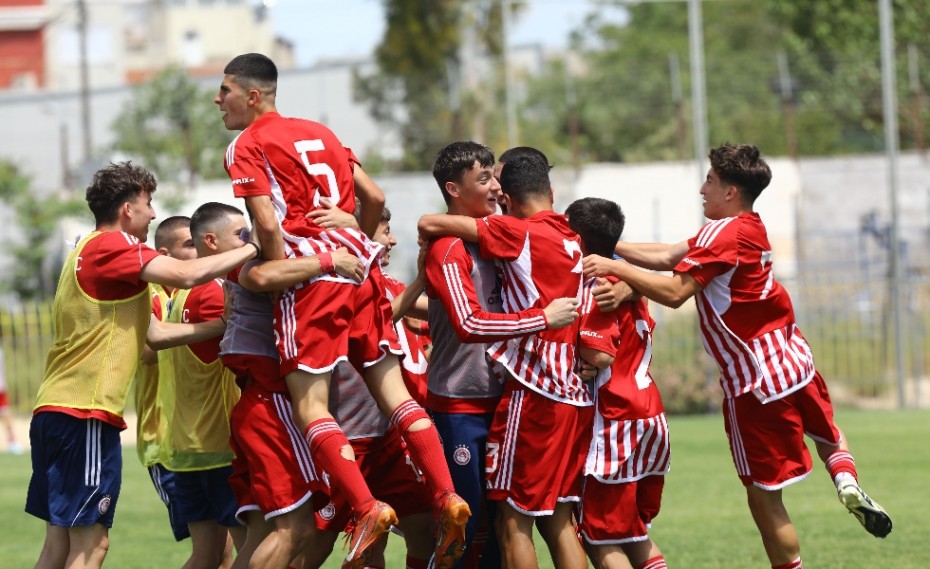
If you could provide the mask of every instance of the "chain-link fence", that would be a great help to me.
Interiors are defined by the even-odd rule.
[[[807,233],[797,247],[798,274],[782,281],[793,298],[798,324],[811,344],[819,370],[827,380],[834,400],[841,405],[896,407],[903,393],[905,407],[920,407],[930,388],[924,381],[930,374],[930,359],[924,355],[930,346],[930,254],[922,244],[927,242],[926,229],[901,230],[902,241],[912,245],[901,250],[901,278],[898,288],[900,301],[902,338],[896,340],[890,299],[889,258],[888,244],[883,231],[876,232],[866,224],[858,231]],[[652,372],[671,413],[693,413],[717,409],[719,397],[716,367],[702,349],[693,302],[675,311],[652,305],[657,324]],[[19,412],[29,412],[44,371],[46,355],[53,338],[51,301],[7,306],[0,311],[0,326],[11,405]],[[902,342],[903,366],[900,385],[895,344]]]

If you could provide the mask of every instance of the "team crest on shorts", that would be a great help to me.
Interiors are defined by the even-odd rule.
[[[471,453],[469,449],[466,445],[460,445],[454,450],[453,455],[453,459],[456,464],[463,466],[467,465],[471,460]]]
[[[329,502],[326,506],[319,510],[319,514],[322,519],[327,520],[331,520],[335,517],[336,512],[335,508],[332,502]]]
[[[111,499],[110,495],[105,495],[98,503],[98,511],[100,515],[104,515],[109,509],[111,503]]]

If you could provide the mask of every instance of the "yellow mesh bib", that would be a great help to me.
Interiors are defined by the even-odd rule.
[[[187,345],[164,350],[159,353],[159,381],[158,396],[164,413],[166,429],[165,437],[161,444],[161,463],[170,470],[181,471],[203,470],[231,464],[233,456],[229,443],[229,419],[232,408],[239,399],[239,390],[234,381],[234,376],[218,359],[210,363],[203,362]],[[180,323],[190,290],[180,290],[173,294],[167,321]]]
[[[53,313],[55,328],[55,341],[48,353],[45,377],[38,391],[36,407],[51,406],[89,410],[102,410],[122,417],[125,407],[131,382],[140,359],[151,311],[151,301],[147,289],[128,299],[109,301],[93,299],[80,288],[77,280],[78,260],[87,243],[102,233],[93,232],[81,240],[65,261],[54,300]]]

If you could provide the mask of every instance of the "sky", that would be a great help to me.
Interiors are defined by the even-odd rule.
[[[323,58],[370,55],[382,37],[384,28],[382,0],[264,0],[269,7],[275,34],[295,43],[295,54],[297,66],[308,66]],[[586,15],[596,7],[596,0],[528,0],[528,7],[513,24],[513,32],[507,35],[511,46],[538,42],[552,48],[566,47],[570,30],[579,26]]]

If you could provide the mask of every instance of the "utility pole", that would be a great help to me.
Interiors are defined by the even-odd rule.
[[[779,51],[777,55],[780,90],[784,111],[786,138],[786,146],[788,155],[793,159],[797,160],[797,152],[796,133],[794,125],[794,87],[790,72],[787,56],[784,51]]]
[[[894,333],[895,372],[897,383],[898,407],[902,410],[906,404],[904,369],[904,338],[901,321],[900,282],[899,210],[897,201],[899,132],[897,113],[896,78],[894,55],[893,14],[890,0],[878,0],[879,5],[884,127],[888,167],[889,193],[891,218],[890,233],[889,294],[892,307],[892,318]]]
[[[77,0],[80,80],[80,92],[83,150],[83,158],[85,163],[89,162],[92,156],[92,144],[91,119],[87,41],[88,32],[86,0]]]
[[[702,184],[705,177],[705,167],[708,151],[706,93],[704,59],[703,30],[701,0],[688,0],[688,13],[689,39],[692,94],[692,107],[694,127],[694,147],[699,183]],[[705,220],[702,208],[699,219],[699,225],[703,225]]]
[[[914,142],[916,151],[921,158],[924,158],[923,128],[921,115],[923,106],[923,94],[919,76],[918,53],[916,45],[913,42],[908,45],[908,59],[909,85],[911,93],[913,99],[912,120],[914,131]]]
[[[516,147],[519,138],[516,111],[515,90],[512,59],[508,38],[511,26],[511,8],[512,0],[501,0],[502,22],[502,36],[504,56],[505,98],[507,133],[508,148]]]
[[[670,80],[671,84],[672,98],[675,107],[677,131],[678,157],[682,160],[686,159],[687,151],[686,128],[686,122],[680,72],[680,65],[677,53],[673,52],[669,54]]]
[[[580,166],[579,123],[578,117],[577,100],[574,78],[570,68],[570,62],[567,58],[565,62],[566,84],[566,102],[568,114],[568,127],[571,143],[573,162],[576,178],[580,173]]]

